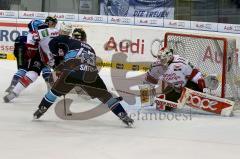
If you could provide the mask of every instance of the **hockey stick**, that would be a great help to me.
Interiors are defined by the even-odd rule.
[[[63,105],[64,103],[64,113],[66,117],[67,115],[67,111],[66,104],[66,100],[65,95],[63,95],[64,101]]]
[[[72,116],[72,114],[70,110],[69,105],[72,105],[70,104],[69,103],[69,99],[65,97],[67,96],[65,95],[62,96],[64,97],[63,101],[64,115],[67,116]]]
[[[111,88],[113,89],[110,90],[115,91],[127,94],[137,96],[141,96],[139,94],[135,93],[128,92],[123,90]],[[156,92],[156,94],[162,94],[160,92]]]
[[[139,96],[141,95],[137,94],[129,92],[122,90],[117,89],[115,90],[112,88],[113,91],[115,91],[127,94],[130,95]]]

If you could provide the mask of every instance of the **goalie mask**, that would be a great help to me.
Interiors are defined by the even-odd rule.
[[[157,58],[160,60],[161,64],[166,65],[170,62],[171,59],[172,61],[173,57],[173,50],[171,49],[166,48],[162,48],[161,51],[160,49],[157,55]]]

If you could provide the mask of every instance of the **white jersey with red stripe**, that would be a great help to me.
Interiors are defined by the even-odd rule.
[[[169,65],[162,65],[160,61],[157,61],[153,63],[151,69],[147,72],[145,80],[151,83],[156,84],[158,80],[161,80],[165,82],[169,85],[176,88],[180,88],[184,87],[187,83],[188,80],[190,80],[197,84],[199,79],[203,79],[203,76],[201,72],[200,72],[195,68],[191,64],[188,60],[178,55],[173,55],[173,59],[170,63]]]
[[[41,41],[42,39],[50,37],[51,38],[55,37],[59,35],[59,29],[55,28],[44,28],[46,29],[42,29],[38,30],[38,34]]]
[[[49,45],[48,45],[52,38],[53,38],[59,35],[59,29],[53,28],[45,28],[47,29],[42,29],[38,30],[39,35],[40,39],[39,44],[39,50],[42,62],[46,64],[55,63],[51,60],[53,60],[52,53],[50,52]]]
[[[36,41],[38,37],[38,33],[35,31],[31,31],[33,32],[29,32],[27,35],[26,48],[27,46],[26,56],[27,54],[26,58],[30,59],[34,57],[37,53],[38,49],[38,45],[37,41]]]
[[[41,29],[36,31],[32,31],[28,33],[27,38],[26,47],[27,45],[27,54],[29,59],[30,59],[35,56],[40,48],[46,53],[48,54],[49,49],[48,45],[48,41],[47,39],[55,37],[59,35],[59,29],[53,28],[44,28],[46,29]],[[44,59],[43,62],[45,61]]]

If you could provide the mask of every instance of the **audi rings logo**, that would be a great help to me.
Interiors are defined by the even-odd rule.
[[[99,22],[104,21],[103,17],[94,17],[94,21],[95,21]]]
[[[46,14],[42,13],[36,13],[35,16],[36,18],[45,19],[46,18]]]
[[[101,22],[105,21],[104,20],[104,18],[99,16],[85,16],[84,15],[83,20],[88,21]]]
[[[150,19],[149,24],[157,24],[159,22],[156,20],[151,20]]]
[[[66,20],[72,20],[76,19],[75,16],[76,15],[67,14],[65,17]]]
[[[236,25],[232,28],[234,28],[234,31],[240,31],[240,25]]]
[[[15,16],[15,12],[13,11],[14,12],[9,11],[11,12],[0,12],[0,16],[13,17]]]
[[[121,18],[122,23],[126,23],[129,24],[130,23],[130,19],[126,18]]]

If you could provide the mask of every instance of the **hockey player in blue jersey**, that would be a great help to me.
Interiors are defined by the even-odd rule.
[[[98,98],[102,103],[106,104],[111,111],[123,121],[127,126],[131,126],[134,121],[127,114],[127,113],[119,102],[123,99],[120,97],[114,98],[112,94],[107,90],[106,86],[100,76],[99,76],[96,64],[96,55],[94,49],[89,45],[78,40],[73,39],[69,36],[61,35],[56,37],[49,42],[49,46],[50,50],[53,55],[56,69],[61,73],[58,78],[54,83],[52,88],[45,95],[39,105],[38,108],[34,114],[34,118],[37,119],[41,117],[53,104],[57,98],[68,93],[76,86],[80,86],[87,94],[93,98]]]

